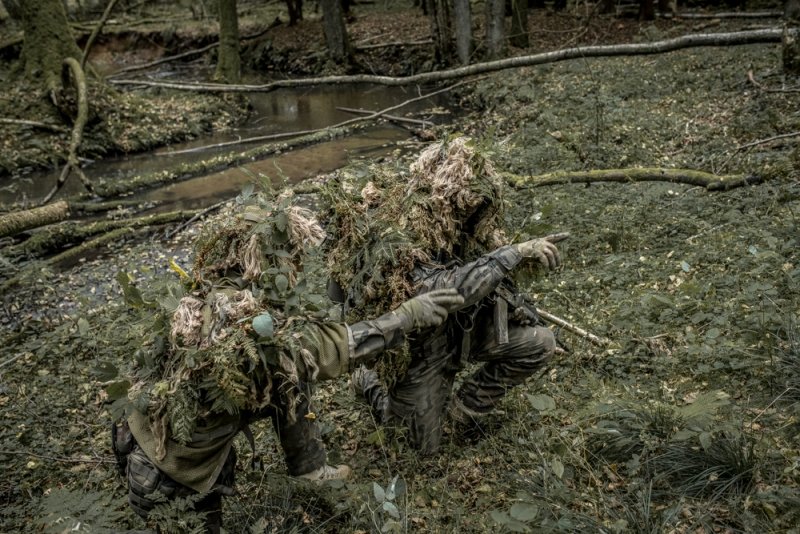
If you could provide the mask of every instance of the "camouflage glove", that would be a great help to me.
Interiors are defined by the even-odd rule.
[[[455,288],[435,290],[413,298],[399,306],[394,312],[400,319],[406,332],[415,329],[423,329],[440,325],[449,313],[458,309],[465,301]]]
[[[569,233],[564,232],[550,235],[543,238],[534,239],[514,245],[523,258],[531,258],[537,261],[545,268],[554,269],[561,265],[561,260],[557,247],[553,244],[569,237]]]

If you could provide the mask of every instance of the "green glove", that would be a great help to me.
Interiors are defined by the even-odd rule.
[[[544,268],[554,269],[561,265],[560,253],[554,243],[567,238],[570,234],[565,232],[550,235],[543,238],[534,239],[515,245],[520,254],[525,258],[532,258],[538,261]]]
[[[464,300],[457,290],[452,288],[435,290],[413,298],[400,305],[394,312],[400,318],[406,332],[415,329],[423,329],[440,325],[449,313],[458,309],[463,305]]]

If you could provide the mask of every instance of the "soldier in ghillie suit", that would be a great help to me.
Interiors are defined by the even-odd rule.
[[[447,412],[464,432],[479,429],[507,391],[541,370],[556,348],[553,333],[539,322],[534,307],[517,292],[509,274],[526,260],[552,270],[560,265],[560,255],[554,243],[568,236],[560,234],[509,245],[503,228],[504,212],[501,184],[490,163],[468,139],[460,138],[427,148],[410,168],[410,176],[389,175],[379,169],[357,195],[358,187],[341,183],[328,185],[334,231],[338,240],[329,255],[331,297],[338,294],[349,317],[380,313],[408,298],[444,288],[455,288],[465,299],[463,307],[442,324],[409,336],[405,346],[382,359],[375,369],[360,368],[351,376],[355,390],[366,398],[377,420],[407,426],[409,443],[426,454],[438,451]],[[484,363],[454,394],[452,390],[456,374],[467,363]]]
[[[302,273],[307,248],[322,241],[324,233],[308,211],[290,204],[287,196],[270,203],[257,195],[244,202],[235,215],[204,231],[196,244],[193,270],[187,274],[174,264],[181,277],[148,297],[124,283],[129,302],[143,309],[148,320],[144,332],[144,346],[136,353],[128,394],[130,405],[125,426],[115,428],[114,447],[128,478],[130,504],[139,515],[147,517],[159,498],[193,497],[195,511],[205,514],[206,532],[218,532],[221,524],[221,495],[232,493],[235,462],[234,437],[242,430],[253,441],[247,424],[256,420],[271,419],[285,451],[289,474],[316,480],[342,477],[342,469],[328,466],[318,430],[308,417],[308,384],[352,371],[357,364],[371,361],[384,349],[399,345],[410,330],[440,325],[449,310],[464,301],[454,290],[438,292],[406,302],[376,319],[351,324],[324,321],[323,303],[308,292]]]

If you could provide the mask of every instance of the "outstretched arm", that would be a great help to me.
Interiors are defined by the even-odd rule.
[[[368,363],[376,359],[382,351],[398,346],[405,339],[405,335],[412,331],[437,326],[443,322],[449,312],[462,307],[463,299],[454,288],[434,291],[415,297],[404,303],[396,309],[373,320],[362,321],[349,326],[342,323],[325,323],[308,325],[301,334],[301,343],[308,353],[304,359],[312,358],[313,365],[306,363],[302,371],[305,379],[322,380],[333,378],[342,374],[363,363]]]
[[[475,304],[493,292],[509,272],[525,259],[531,259],[538,262],[545,268],[554,269],[560,265],[560,257],[555,243],[568,237],[568,233],[559,233],[517,244],[504,246],[470,263],[450,269],[422,269],[419,278],[421,293],[443,288],[455,288],[464,298],[464,307]]]

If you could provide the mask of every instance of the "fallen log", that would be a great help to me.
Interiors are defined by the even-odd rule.
[[[49,205],[42,206],[29,210],[19,211],[6,214],[0,216],[0,237],[12,236],[29,229],[47,225],[67,219],[70,215],[70,211],[69,204],[63,200]]]
[[[259,85],[237,85],[214,83],[175,82],[123,79],[110,82],[121,85],[140,85],[201,92],[268,92],[281,88],[331,84],[369,83],[393,86],[402,86],[437,82],[514,68],[526,67],[574,59],[659,54],[692,47],[726,46],[781,42],[784,30],[780,28],[767,29],[736,32],[704,34],[690,34],[675,38],[652,42],[578,47],[525,56],[519,56],[438,71],[422,73],[404,77],[373,75],[357,75],[327,76],[312,78],[279,80]]]
[[[123,228],[137,228],[158,225],[187,220],[196,214],[198,210],[183,210],[171,212],[148,215],[131,219],[129,218],[117,220],[102,220],[88,223],[84,221],[69,221],[43,229],[21,243],[5,247],[4,256],[11,259],[23,258],[27,259],[41,256],[49,252],[62,249],[72,244],[81,243],[98,235]]]
[[[511,173],[503,173],[504,178],[514,188],[521,189],[573,183],[614,182],[625,183],[651,181],[662,181],[674,183],[680,183],[703,187],[710,191],[728,190],[747,185],[757,184],[763,182],[765,178],[758,176],[734,175],[716,175],[706,172],[687,169],[653,168],[631,168],[627,169],[610,169],[583,171],[559,171],[540,175],[528,176],[523,176]]]

